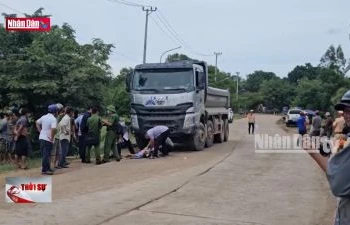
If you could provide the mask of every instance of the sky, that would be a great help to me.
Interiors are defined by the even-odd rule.
[[[331,44],[342,45],[346,58],[350,59],[350,19],[349,14],[350,0],[295,0],[291,1],[279,0],[109,0],[0,0],[0,12],[15,13],[21,16],[18,12],[31,13],[41,7],[45,8],[44,13],[52,15],[50,23],[61,25],[65,22],[70,24],[76,32],[77,40],[82,44],[91,42],[92,38],[101,38],[107,43],[113,43],[115,47],[109,61],[116,75],[122,67],[132,67],[143,62],[143,51],[146,13],[139,7],[129,6],[119,3],[124,1],[157,7],[157,11],[152,13],[149,17],[147,51],[147,62],[159,62],[161,54],[170,49],[182,46],[182,48],[169,53],[182,53],[194,58],[206,61],[210,64],[215,65],[215,57],[214,52],[223,52],[218,58],[218,69],[233,74],[239,72],[242,77],[257,70],[262,70],[275,73],[281,77],[285,77],[295,66],[309,63],[316,65]],[[1,18],[0,23],[5,19]]]

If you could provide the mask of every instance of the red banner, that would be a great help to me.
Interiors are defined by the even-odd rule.
[[[6,30],[9,31],[34,31],[45,32],[50,31],[51,26],[50,22],[50,18],[43,17],[33,18],[8,18],[10,17],[6,18]]]

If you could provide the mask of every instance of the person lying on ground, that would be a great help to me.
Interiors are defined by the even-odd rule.
[[[155,148],[149,149],[150,148],[145,148],[141,150],[135,154],[131,154],[126,156],[126,158],[139,159],[146,158],[150,158],[151,155],[154,149]]]

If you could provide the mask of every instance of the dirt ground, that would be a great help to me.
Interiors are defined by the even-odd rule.
[[[239,225],[256,224],[270,225],[285,224],[298,224],[328,225],[333,219],[335,202],[329,191],[325,177],[311,159],[305,155],[271,155],[254,153],[254,135],[247,135],[245,119],[236,121],[231,125],[229,141],[198,152],[184,150],[172,152],[169,157],[154,159],[124,159],[120,162],[112,162],[100,165],[82,164],[78,160],[73,161],[68,169],[59,170],[53,177],[53,202],[49,204],[32,204],[28,205],[8,204],[4,200],[0,202],[0,224],[82,224],[126,224],[135,225],[142,224],[163,225],[202,224],[214,225],[229,224]],[[257,116],[260,121],[258,132],[278,132],[285,135],[285,128],[276,124],[277,116]],[[0,186],[5,187],[5,177],[20,176],[40,177],[40,167],[24,171],[15,171],[0,175]],[[288,128],[287,133],[292,133],[294,128]]]

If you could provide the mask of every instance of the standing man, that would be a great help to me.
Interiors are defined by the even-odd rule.
[[[8,159],[9,157],[10,161],[13,161],[12,155],[14,150],[15,145],[14,142],[14,131],[17,119],[15,115],[12,111],[8,111],[9,116],[8,125],[8,139],[9,143],[8,148]]]
[[[117,156],[116,151],[116,146],[117,130],[117,126],[119,121],[119,117],[116,113],[115,107],[111,105],[110,104],[107,108],[108,119],[107,120],[103,120],[102,119],[103,125],[107,126],[107,130],[104,147],[104,154],[102,163],[106,163],[110,161],[109,160],[110,152],[112,151],[114,159],[117,161],[120,161],[121,155]]]
[[[255,111],[251,110],[250,111],[247,116],[248,124],[248,132],[250,135],[251,131],[251,127],[252,129],[252,134],[254,134],[255,124],[255,115],[252,113]]]
[[[121,158],[121,150],[122,146],[121,146],[123,142],[125,142],[129,150],[130,154],[135,154],[135,152],[129,137],[129,134],[126,127],[122,125],[120,121],[118,124],[117,135],[117,140],[118,144],[117,145],[118,154]]]
[[[170,131],[168,127],[166,126],[155,126],[147,131],[145,137],[147,139],[149,139],[149,142],[146,148],[150,148],[154,147],[154,149],[152,157],[158,157],[158,155],[159,147],[162,146],[162,148],[161,150],[163,155],[165,156],[169,154],[169,146],[166,144],[166,140],[169,136],[170,135]]]
[[[17,120],[16,125],[14,131],[15,151],[15,156],[16,162],[19,168],[23,169],[27,169],[26,160],[27,155],[28,157],[29,149],[27,137],[29,133],[28,130],[28,122],[29,124],[28,117],[28,111],[25,107],[20,110],[20,118]]]
[[[306,116],[304,111],[300,111],[300,116],[297,121],[298,133],[300,136],[298,140],[298,146],[300,142],[301,139],[302,141],[303,135],[305,135],[307,132],[307,123]]]
[[[332,132],[333,120],[329,112],[326,112],[325,114],[326,120],[325,118],[324,133],[323,135],[327,136],[327,138],[330,138],[332,134]]]
[[[338,119],[337,117],[333,123],[334,138],[337,140],[341,138],[343,135],[343,130],[345,126],[345,120],[343,115],[343,111],[338,111]]]
[[[59,132],[56,132],[54,139],[53,147],[51,155],[51,168],[58,168],[58,164],[60,157],[61,153],[60,144]],[[57,115],[57,126],[59,122],[60,122],[64,115],[64,107],[62,104],[58,103],[56,105],[58,117]]]
[[[87,163],[86,158],[86,141],[88,129],[87,126],[87,121],[90,117],[92,112],[92,107],[88,107],[88,109],[82,116],[79,123],[79,120],[78,118],[80,134],[78,142],[79,142],[79,154],[82,161],[82,163]]]
[[[70,106],[65,109],[65,114],[63,118],[61,120],[58,125],[59,136],[60,142],[60,147],[61,151],[60,158],[58,164],[58,168],[68,168],[66,160],[66,157],[69,149],[71,138],[72,133],[71,118],[73,115],[73,110]]]
[[[91,149],[94,148],[95,155],[96,159],[96,165],[97,165],[101,164],[100,151],[99,152],[100,138],[100,131],[102,127],[101,119],[98,115],[98,111],[96,107],[92,108],[92,113],[91,117],[88,118],[87,123],[87,129],[86,144],[87,148],[86,157],[85,156],[86,163],[91,163],[90,157]]]
[[[317,109],[315,112],[315,116],[312,118],[311,129],[310,135],[311,137],[314,136],[320,136],[321,126],[322,120],[319,114],[319,112]]]
[[[48,106],[48,113],[36,121],[36,126],[38,130],[40,133],[39,137],[41,154],[42,154],[42,174],[48,175],[52,175],[54,174],[54,170],[50,168],[50,162],[51,162],[50,158],[52,153],[55,136],[56,132],[57,122],[56,115],[58,110],[56,104],[53,104]]]
[[[337,225],[349,224],[350,219],[350,215],[349,211],[350,207],[350,178],[349,174],[350,168],[350,145],[347,145],[344,149],[339,152],[335,153],[330,157],[323,157],[321,154],[308,151],[309,154],[315,161],[324,172],[327,177],[328,182],[331,190],[334,196],[338,198],[337,203],[336,215],[335,217],[334,224]],[[337,118],[338,122],[335,122],[335,126],[337,133],[340,129],[340,127],[344,127],[343,121],[350,127],[350,89],[344,95],[339,103],[335,105],[335,110],[343,110],[344,114],[344,119]]]

